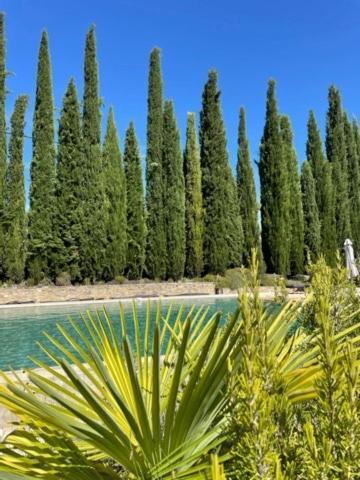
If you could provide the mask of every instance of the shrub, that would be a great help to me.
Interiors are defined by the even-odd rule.
[[[202,276],[202,281],[207,282],[211,282],[216,283],[218,279],[218,276],[213,274],[206,274],[203,278]]]
[[[124,284],[126,281],[126,277],[122,275],[117,275],[115,278],[116,283],[122,285],[120,284]]]
[[[26,281],[26,286],[29,287],[33,287],[35,286],[35,282],[33,278],[28,278]]]
[[[282,278],[281,275],[264,273],[260,275],[260,285],[266,287],[274,287],[279,279],[280,278]]]
[[[61,272],[56,278],[55,284],[57,285],[55,286],[70,286],[71,284],[71,276],[69,272]]]
[[[274,290],[274,299],[273,297],[274,302],[278,303],[282,303],[286,301],[288,296],[288,295],[285,278],[277,276],[275,279]]]
[[[246,269],[236,268],[234,269],[230,269],[225,272],[224,282],[223,284],[224,288],[228,288],[232,290],[238,290],[243,287],[246,280],[244,276],[246,277],[247,273]]]

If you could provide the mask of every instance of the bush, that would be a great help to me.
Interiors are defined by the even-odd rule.
[[[56,278],[55,285],[58,286],[70,286],[71,284],[71,277],[69,272],[61,272]]]
[[[275,287],[275,286],[279,280],[279,279],[283,278],[281,275],[264,273],[260,275],[260,285],[266,287]]]
[[[247,273],[245,269],[236,268],[234,269],[230,269],[225,272],[225,276],[224,280],[223,285],[224,288],[228,288],[232,290],[237,290],[243,287],[246,281],[245,277]]]
[[[218,276],[213,274],[208,274],[203,277],[202,278],[201,280],[205,282],[211,282],[216,283],[218,279]]]
[[[126,279],[127,278],[122,275],[119,275],[115,277],[115,280],[117,284],[121,284],[120,285],[125,283]]]

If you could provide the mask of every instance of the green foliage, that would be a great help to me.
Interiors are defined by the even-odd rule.
[[[237,199],[237,190],[230,166],[226,146],[226,138],[220,103],[220,93],[217,86],[217,75],[216,71],[210,71],[207,82],[204,88],[202,100],[202,108],[200,116],[200,146],[204,216],[204,268],[207,273],[223,273],[227,267],[241,265],[243,236],[239,205]]]
[[[6,113],[5,109],[6,93],[6,70],[5,57],[6,53],[5,36],[4,13],[0,12],[0,277],[4,277],[5,271],[5,259],[6,233],[5,216],[6,194],[6,180],[7,158],[6,122]]]
[[[320,217],[321,218],[324,211],[323,198],[323,191],[324,185],[323,180],[325,160],[320,132],[315,118],[314,111],[310,110],[307,129],[306,158],[311,167],[315,185],[316,201]]]
[[[162,139],[163,137],[162,156],[163,184],[164,204],[166,207],[164,213],[164,222],[166,235],[167,259],[166,273],[167,277],[174,280],[178,280],[183,277],[185,264],[185,194],[184,173],[183,158],[180,145],[180,137],[174,112],[172,101],[166,101],[164,107]]]
[[[319,352],[319,358],[323,373],[317,382],[317,404],[311,408],[311,417],[304,426],[304,430],[306,438],[303,467],[306,478],[314,479],[323,478],[327,479],[338,478],[351,479],[356,478],[360,458],[359,454],[360,436],[359,369],[358,353],[355,352],[358,339],[355,333],[356,327],[353,322],[359,317],[359,303],[350,302],[343,295],[347,293],[346,282],[346,271],[338,267],[334,272],[321,260],[314,268],[312,284],[314,320],[318,333],[315,344]],[[339,350],[338,338],[342,336],[344,331],[350,332],[351,338]],[[351,313],[356,304],[357,310]]]
[[[56,285],[59,286],[70,286],[72,281],[71,276],[69,272],[60,272],[57,276],[55,282]]]
[[[280,276],[276,276],[274,279],[274,294],[273,301],[276,303],[283,303],[287,300],[288,296],[288,294],[286,286],[286,282],[285,278]]]
[[[331,318],[336,334],[342,329],[350,326],[355,322],[354,315],[360,310],[360,300],[357,295],[356,286],[353,282],[348,279],[348,272],[343,266],[339,251],[335,256],[335,267],[330,267],[322,256],[315,264],[309,266],[309,272],[311,276],[311,282],[308,294],[312,300],[306,302],[304,309],[304,326],[311,331],[316,327],[316,312],[317,304],[324,295],[328,296],[331,308],[330,313]]]
[[[246,134],[246,128],[245,109],[241,106],[240,113],[238,139],[237,168],[237,184],[244,237],[244,250],[243,255],[244,263],[247,267],[250,263],[251,251],[252,248],[258,248],[260,243],[260,236],[258,220],[258,210],[255,187],[254,176],[250,160],[249,144]]]
[[[104,310],[94,317],[89,311],[81,323],[69,319],[77,337],[60,327],[64,344],[54,338],[48,337],[58,354],[42,346],[61,368],[47,367],[48,372],[55,380],[34,371],[29,374],[30,387],[24,391],[22,383],[5,376],[7,384],[0,392],[1,402],[18,415],[20,423],[16,431],[7,437],[5,444],[0,444],[0,470],[20,474],[24,472],[22,462],[26,465],[26,474],[37,478],[116,479],[118,469],[125,468],[131,476],[152,479],[172,479],[177,471],[182,478],[197,478],[207,473],[209,466],[206,456],[225,440],[221,430],[223,419],[220,413],[224,405],[224,389],[227,381],[229,356],[238,352],[237,342],[239,327],[236,314],[223,328],[219,326],[220,313],[209,319],[205,308],[192,309],[187,313],[180,309],[172,326],[168,323],[172,307],[162,318],[160,302],[153,308],[149,302],[145,322],[145,335],[140,335],[140,320],[135,302],[129,325],[121,307],[120,324],[112,320]],[[131,349],[127,332],[131,323],[135,329],[135,348]],[[65,347],[68,339],[78,356]]]
[[[195,117],[195,113],[188,113],[187,120],[186,141],[186,145],[184,153],[185,195],[185,222],[186,244],[186,256],[185,271],[187,276],[192,277],[200,276],[203,270],[203,245],[204,223],[204,216],[202,194],[200,155],[196,132]]]
[[[307,335],[298,324],[304,309],[289,301],[276,313],[270,309],[267,313],[259,298],[257,266],[253,267],[248,287],[251,295],[242,294],[241,303],[242,332],[240,338],[241,350],[237,360],[239,366],[237,371],[234,362],[229,392],[231,398],[226,430],[229,437],[230,458],[226,465],[230,477],[243,479],[308,478],[313,479],[356,478],[359,461],[359,415],[360,411],[358,374],[360,337],[358,320],[360,312],[343,311],[343,324],[337,332],[332,317],[338,305],[333,295],[333,277],[340,281],[338,272],[333,275],[322,259],[314,268],[312,286],[304,305],[311,304],[314,309],[315,328]],[[314,394],[309,397],[304,382],[313,382]],[[295,400],[290,391],[297,383],[299,396]],[[295,379],[294,373],[298,367],[302,373]],[[290,366],[295,369],[292,373],[288,370]],[[346,328],[352,322],[352,328]]]
[[[229,388],[231,400],[228,418],[227,430],[231,444],[231,459],[228,466],[231,478],[252,479],[268,479],[279,478],[282,460],[288,460],[289,446],[285,440],[291,429],[291,423],[287,424],[289,413],[292,408],[286,390],[286,384],[281,374],[281,355],[277,356],[275,352],[284,349],[287,342],[285,337],[278,336],[273,344],[269,335],[271,331],[273,335],[278,321],[281,317],[283,322],[289,319],[289,311],[285,308],[272,323],[266,314],[259,296],[258,261],[253,253],[251,274],[248,278],[248,288],[252,295],[243,292],[240,298],[242,327],[241,342],[241,353],[237,361],[239,362],[237,374],[233,375]]]
[[[360,218],[357,214],[360,210],[360,176],[359,165],[360,157],[357,148],[359,134],[356,122],[351,123],[345,113],[344,116],[344,128],[346,148],[348,172],[349,199],[350,207],[350,216],[351,238],[356,252],[360,252]]]
[[[331,86],[329,90],[329,105],[327,114],[326,135],[326,152],[328,161],[332,164],[332,173],[335,203],[335,215],[337,244],[338,248],[342,248],[345,239],[350,237],[350,212],[348,182],[348,173],[346,147],[344,130],[343,113],[341,103],[340,92],[335,86]]]
[[[303,206],[304,218],[304,242],[306,254],[310,259],[312,261],[318,257],[320,253],[321,234],[319,218],[315,194],[315,185],[310,165],[307,160],[302,165],[301,180],[301,185]]]
[[[117,275],[115,278],[115,280],[117,284],[121,284],[125,283],[126,279],[127,278],[122,275]]]
[[[298,164],[295,150],[293,144],[293,136],[290,121],[287,116],[280,116],[280,126],[282,142],[282,147],[286,168],[288,173],[289,195],[289,234],[290,238],[289,251],[289,272],[292,276],[303,272],[304,260],[304,215],[302,201],[302,196],[298,168]]]
[[[246,275],[246,271],[242,268],[237,268],[233,269],[230,269],[226,270],[223,283],[222,282],[223,287],[228,288],[232,290],[237,290],[244,286],[244,275]]]
[[[31,168],[30,204],[28,235],[28,266],[29,274],[36,282],[53,274],[51,262],[53,251],[53,227],[55,208],[55,158],[56,154],[54,140],[54,111],[51,66],[47,34],[44,30],[42,35],[39,52],[35,102],[33,122],[33,146]]]
[[[157,278],[164,279],[166,275],[166,267],[167,263],[166,250],[165,212],[163,179],[162,156],[163,108],[162,79],[160,57],[160,50],[156,48],[151,53],[150,57],[148,97],[147,138],[146,175],[147,238],[146,251],[146,269],[147,275],[151,278]]]
[[[323,190],[322,203],[323,207],[321,222],[321,250],[328,264],[334,267],[335,258],[334,253],[337,247],[335,213],[335,197],[332,178],[332,166],[329,162],[325,162],[323,177]]]
[[[104,140],[102,162],[105,199],[106,229],[105,254],[103,269],[103,279],[110,280],[123,273],[126,265],[127,251],[127,228],[126,224],[127,220],[126,205],[126,182],[122,157],[120,150],[118,135],[112,109],[110,109],[108,118],[106,135]]]
[[[80,260],[82,278],[88,278],[92,281],[101,277],[103,272],[105,249],[105,200],[102,170],[102,159],[100,142],[101,134],[101,120],[99,90],[98,69],[96,54],[95,28],[91,27],[86,36],[84,71],[84,88],[82,130],[84,155],[83,160],[83,176],[82,191],[84,215],[83,215],[80,251]]]
[[[275,82],[271,80],[268,86],[264,132],[261,140],[259,170],[261,189],[261,224],[263,257],[269,273],[286,274],[288,270],[289,256],[289,192],[289,180],[283,151],[275,91]]]
[[[127,214],[127,239],[128,243],[127,252],[127,276],[131,279],[137,279],[141,278],[143,272],[145,261],[145,250],[146,234],[145,211],[142,172],[140,155],[134,125],[131,121],[126,133],[124,155],[124,163],[126,180]]]
[[[55,249],[53,262],[56,276],[63,272],[69,272],[73,282],[82,280],[80,251],[83,235],[82,229],[84,212],[82,191],[83,177],[83,159],[80,108],[74,80],[71,78],[63,99],[63,106],[59,122],[57,171],[56,186],[56,206],[54,223]]]
[[[13,114],[11,118],[11,135],[9,147],[9,160],[6,177],[6,205],[5,209],[6,227],[6,247],[5,265],[6,277],[13,282],[22,282],[24,275],[26,252],[26,226],[25,203],[24,166],[23,158],[24,136],[25,115],[28,103],[28,96],[21,96],[16,100]]]

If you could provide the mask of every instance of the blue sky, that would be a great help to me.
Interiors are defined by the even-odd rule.
[[[324,132],[328,85],[335,83],[342,91],[344,105],[351,116],[360,116],[360,0],[291,0],[253,0],[249,1],[237,0],[63,0],[59,1],[39,0],[0,0],[0,9],[6,12],[7,48],[7,66],[12,75],[8,77],[8,116],[10,116],[16,96],[22,92],[31,95],[26,131],[30,134],[35,85],[35,77],[39,42],[42,29],[48,29],[52,57],[55,103],[58,115],[61,108],[61,100],[70,77],[74,75],[81,97],[84,41],[87,29],[92,23],[96,23],[101,92],[104,102],[103,114],[105,118],[110,104],[114,107],[122,145],[126,128],[130,120],[134,120],[143,152],[145,151],[147,82],[149,53],[154,46],[161,47],[165,90],[165,97],[173,99],[184,142],[186,111],[200,112],[202,90],[210,67],[218,70],[224,116],[228,138],[228,148],[232,165],[236,163],[236,149],[239,106],[245,105],[252,158],[257,159],[264,121],[266,86],[269,78],[276,79],[280,111],[289,115],[293,125],[299,161],[304,159],[308,110],[313,108]],[[31,141],[27,140],[25,155],[27,178],[31,156]]]

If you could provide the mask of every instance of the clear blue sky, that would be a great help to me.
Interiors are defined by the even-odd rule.
[[[308,109],[314,109],[322,131],[324,130],[328,86],[333,82],[341,89],[345,107],[351,116],[360,116],[360,0],[249,0],[92,0],[0,0],[0,9],[6,12],[7,48],[7,68],[14,74],[8,78],[8,117],[11,112],[16,95],[28,92],[31,100],[26,132],[31,134],[31,124],[38,50],[41,31],[46,28],[49,34],[53,71],[55,102],[58,114],[61,108],[61,101],[70,75],[75,77],[80,95],[82,95],[83,50],[86,31],[92,23],[96,23],[101,92],[104,102],[103,114],[105,118],[110,104],[114,107],[122,145],[125,130],[130,120],[135,121],[142,151],[145,152],[147,82],[149,53],[155,45],[162,49],[163,72],[166,98],[173,98],[182,136],[184,142],[186,111],[200,111],[202,90],[210,68],[218,69],[223,109],[228,138],[228,148],[232,165],[236,163],[236,148],[239,106],[245,105],[252,158],[257,159],[264,120],[266,86],[269,78],[276,78],[280,111],[289,115],[293,125],[299,161],[304,160]],[[31,157],[30,140],[27,140],[26,159],[27,177]]]

